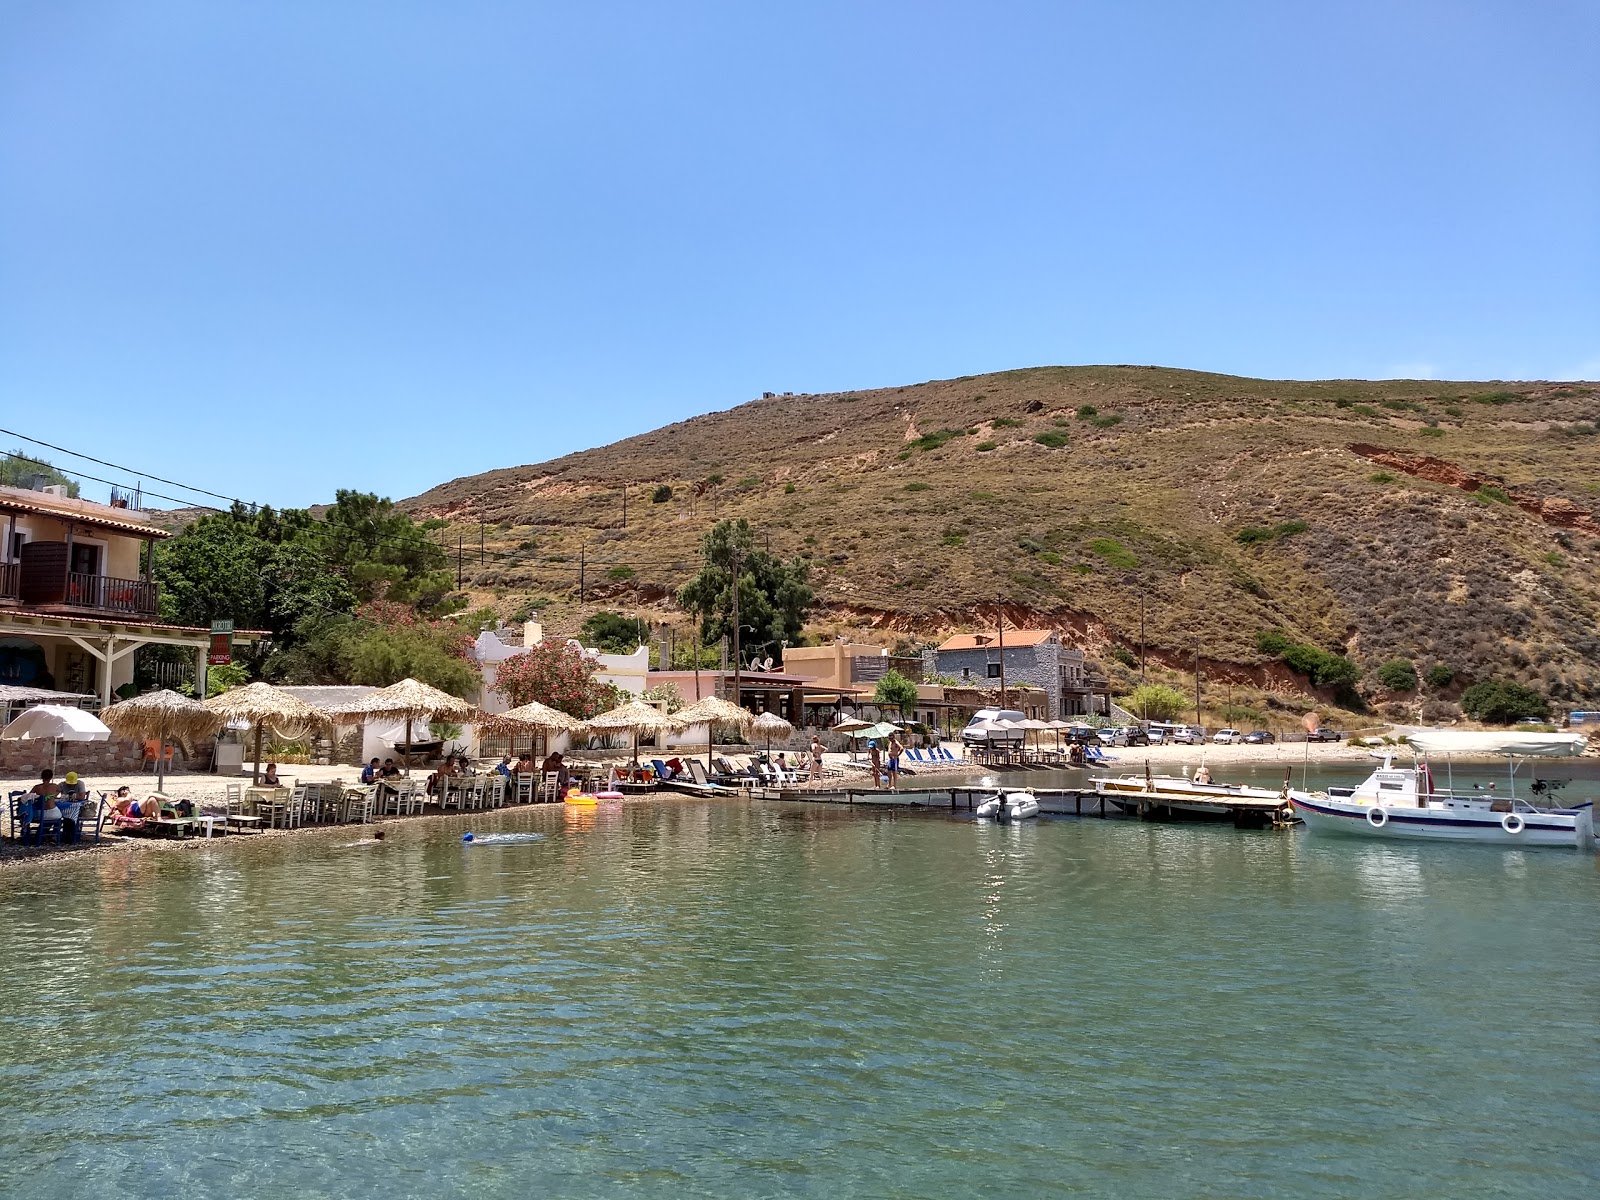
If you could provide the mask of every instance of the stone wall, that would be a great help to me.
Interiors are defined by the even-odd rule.
[[[125,774],[138,771],[143,758],[143,741],[113,737],[103,742],[61,742],[55,757],[58,776],[72,770],[91,777],[96,774]],[[37,777],[39,772],[52,766],[52,742],[47,739],[0,741],[0,775],[10,778]],[[186,754],[184,744],[178,743],[173,762],[176,769],[201,770],[210,766],[213,740],[205,737],[191,743]]]

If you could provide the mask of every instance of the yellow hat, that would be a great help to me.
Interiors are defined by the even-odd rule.
[[[69,771],[65,777],[65,782],[69,784],[76,784],[79,778],[76,772]]]

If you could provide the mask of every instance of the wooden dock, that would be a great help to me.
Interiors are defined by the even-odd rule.
[[[1238,828],[1284,828],[1291,824],[1282,817],[1283,804],[1241,797],[1228,797],[1220,812],[1200,812],[1171,806],[1136,794],[1119,796],[1120,804],[1092,789],[1027,789],[1039,802],[1041,815],[1137,819],[1163,821],[1230,823]],[[887,789],[849,788],[815,791],[796,789],[753,788],[751,799],[767,801],[834,804],[858,807],[926,809],[968,813],[999,790],[1013,791],[1025,789],[963,786],[947,788]]]

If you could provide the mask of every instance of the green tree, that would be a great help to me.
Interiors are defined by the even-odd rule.
[[[678,591],[679,606],[702,617],[707,644],[733,634],[734,563],[738,565],[738,602],[743,656],[776,655],[785,643],[798,643],[813,597],[807,565],[799,558],[787,563],[756,547],[749,522],[743,519],[719,521],[702,539],[703,564],[697,574]]]
[[[679,711],[684,707],[684,700],[678,688],[673,683],[663,683],[646,689],[640,693],[640,700],[659,704],[663,712],[670,715]]]
[[[908,707],[915,705],[918,697],[917,684],[896,670],[891,668],[876,682],[873,703],[881,707],[895,707],[904,720]]]
[[[1191,699],[1181,691],[1168,685],[1147,683],[1136,686],[1130,694],[1117,700],[1120,706],[1130,712],[1138,714],[1143,720],[1171,721],[1188,708]]]
[[[30,456],[20,449],[15,449],[0,459],[0,485],[28,489],[32,488],[35,476],[44,476],[46,484],[64,486],[67,490],[67,496],[75,498],[79,496],[79,485],[70,479],[48,462]]]
[[[1430,688],[1441,689],[1448,687],[1454,680],[1455,674],[1452,668],[1442,663],[1433,663],[1426,669],[1425,680]]]
[[[391,503],[372,494],[340,489],[316,531],[316,539],[332,564],[343,574],[360,601],[381,597],[430,609],[455,587],[445,550],[426,535],[428,531]]]
[[[1528,687],[1510,681],[1490,680],[1472,685],[1463,692],[1460,699],[1461,708],[1468,716],[1488,724],[1511,724],[1523,718],[1544,719],[1548,713],[1548,701],[1542,694]]]
[[[1414,665],[1409,659],[1395,658],[1382,663],[1376,670],[1376,678],[1388,690],[1400,692],[1413,691],[1418,687],[1418,676]]]
[[[586,619],[580,629],[580,639],[584,644],[611,654],[630,654],[641,644],[648,642],[648,629],[645,623],[615,612],[601,611],[592,614]]]

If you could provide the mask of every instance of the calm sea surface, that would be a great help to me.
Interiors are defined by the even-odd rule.
[[[113,856],[0,874],[0,1122],[0,1192],[24,1196],[1043,1196],[1592,1196],[1600,1192],[1600,864],[1579,852],[1379,845],[1229,829],[1062,818],[1003,828],[935,815],[667,800],[608,811],[528,810],[470,821],[472,829],[543,833],[535,843],[463,846],[463,822],[399,825],[381,845],[339,832],[187,851]]]

